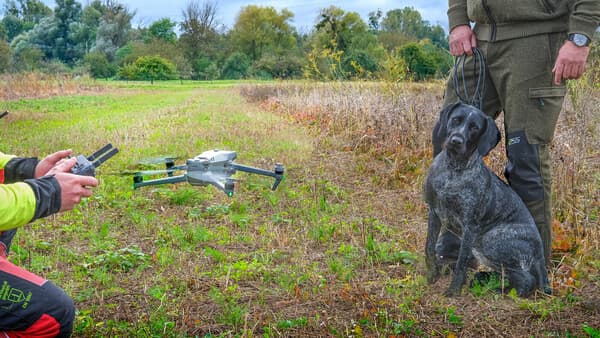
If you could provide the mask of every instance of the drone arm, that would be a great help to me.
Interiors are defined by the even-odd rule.
[[[186,181],[187,179],[186,175],[180,175],[178,176],[168,177],[166,178],[156,179],[144,181],[142,176],[135,176],[134,179],[134,189],[145,186],[156,185],[166,184],[173,183],[177,183]]]
[[[274,178],[275,182],[271,188],[271,190],[275,190],[283,178],[284,169],[281,164],[277,164],[274,171],[270,171],[249,166],[247,166],[235,163],[232,163],[231,167],[237,170],[260,175],[267,176]]]

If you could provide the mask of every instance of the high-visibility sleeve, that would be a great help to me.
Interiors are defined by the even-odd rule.
[[[36,210],[36,197],[32,188],[29,184],[22,182],[11,184],[0,184],[0,231],[2,231],[18,227],[29,223],[34,217]]]

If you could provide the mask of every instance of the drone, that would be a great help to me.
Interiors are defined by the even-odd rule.
[[[166,169],[162,170],[141,171],[134,174],[133,179],[133,188],[136,189],[146,186],[177,183],[186,181],[193,186],[204,186],[211,185],[226,193],[229,197],[233,196],[235,179],[230,177],[238,171],[241,171],[271,177],[275,179],[274,183],[271,188],[274,192],[284,177],[284,167],[281,163],[277,163],[273,171],[266,170],[239,164],[234,162],[237,156],[235,151],[220,150],[216,149],[203,152],[193,158],[187,160],[185,165],[175,165],[174,158],[169,158],[165,160]],[[144,180],[144,176],[156,175],[167,174],[167,177],[148,180]],[[173,176],[176,171],[184,171],[182,175]]]

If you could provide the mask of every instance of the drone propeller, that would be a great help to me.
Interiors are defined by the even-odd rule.
[[[176,171],[174,170],[146,170],[142,171],[132,172],[131,174],[138,176],[152,176],[166,174],[171,174]]]
[[[137,162],[138,164],[143,165],[156,165],[160,164],[173,163],[177,160],[181,158],[182,157],[174,156],[160,156],[156,157],[143,159]]]

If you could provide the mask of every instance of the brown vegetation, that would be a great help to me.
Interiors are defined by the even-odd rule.
[[[354,191],[352,199],[357,206],[370,208],[384,220],[401,232],[407,250],[422,253],[426,223],[426,208],[420,196],[424,177],[431,159],[430,134],[442,105],[443,83],[413,84],[340,83],[334,84],[310,83],[283,83],[276,85],[249,86],[242,88],[242,94],[266,108],[307,126],[315,137],[319,154],[326,167],[327,178]],[[472,297],[444,301],[440,295],[448,280],[440,281],[423,295],[405,294],[415,297],[417,314],[414,320],[422,330],[439,336],[444,323],[436,323],[429,315],[439,310],[440,303],[459,308],[464,316],[460,332],[461,336],[535,336],[549,332],[577,332],[583,323],[599,328],[600,308],[598,269],[600,242],[600,90],[590,76],[585,79],[569,84],[570,96],[566,101],[553,146],[555,215],[553,257],[550,275],[556,295],[542,306],[535,300],[529,302],[509,301],[505,298],[490,302]],[[501,177],[505,161],[503,140],[485,161]],[[352,286],[353,296],[360,297],[365,280]],[[540,330],[532,328],[536,322],[546,328]],[[453,330],[444,333],[453,337]],[[497,123],[501,126],[501,116]]]
[[[92,88],[97,91],[99,86],[94,86],[88,77],[75,78],[70,75],[51,75],[38,72],[31,72],[29,73],[5,74],[0,75],[0,99],[6,102],[20,99],[35,98],[42,98],[56,96],[80,94],[86,92],[90,92]]]

